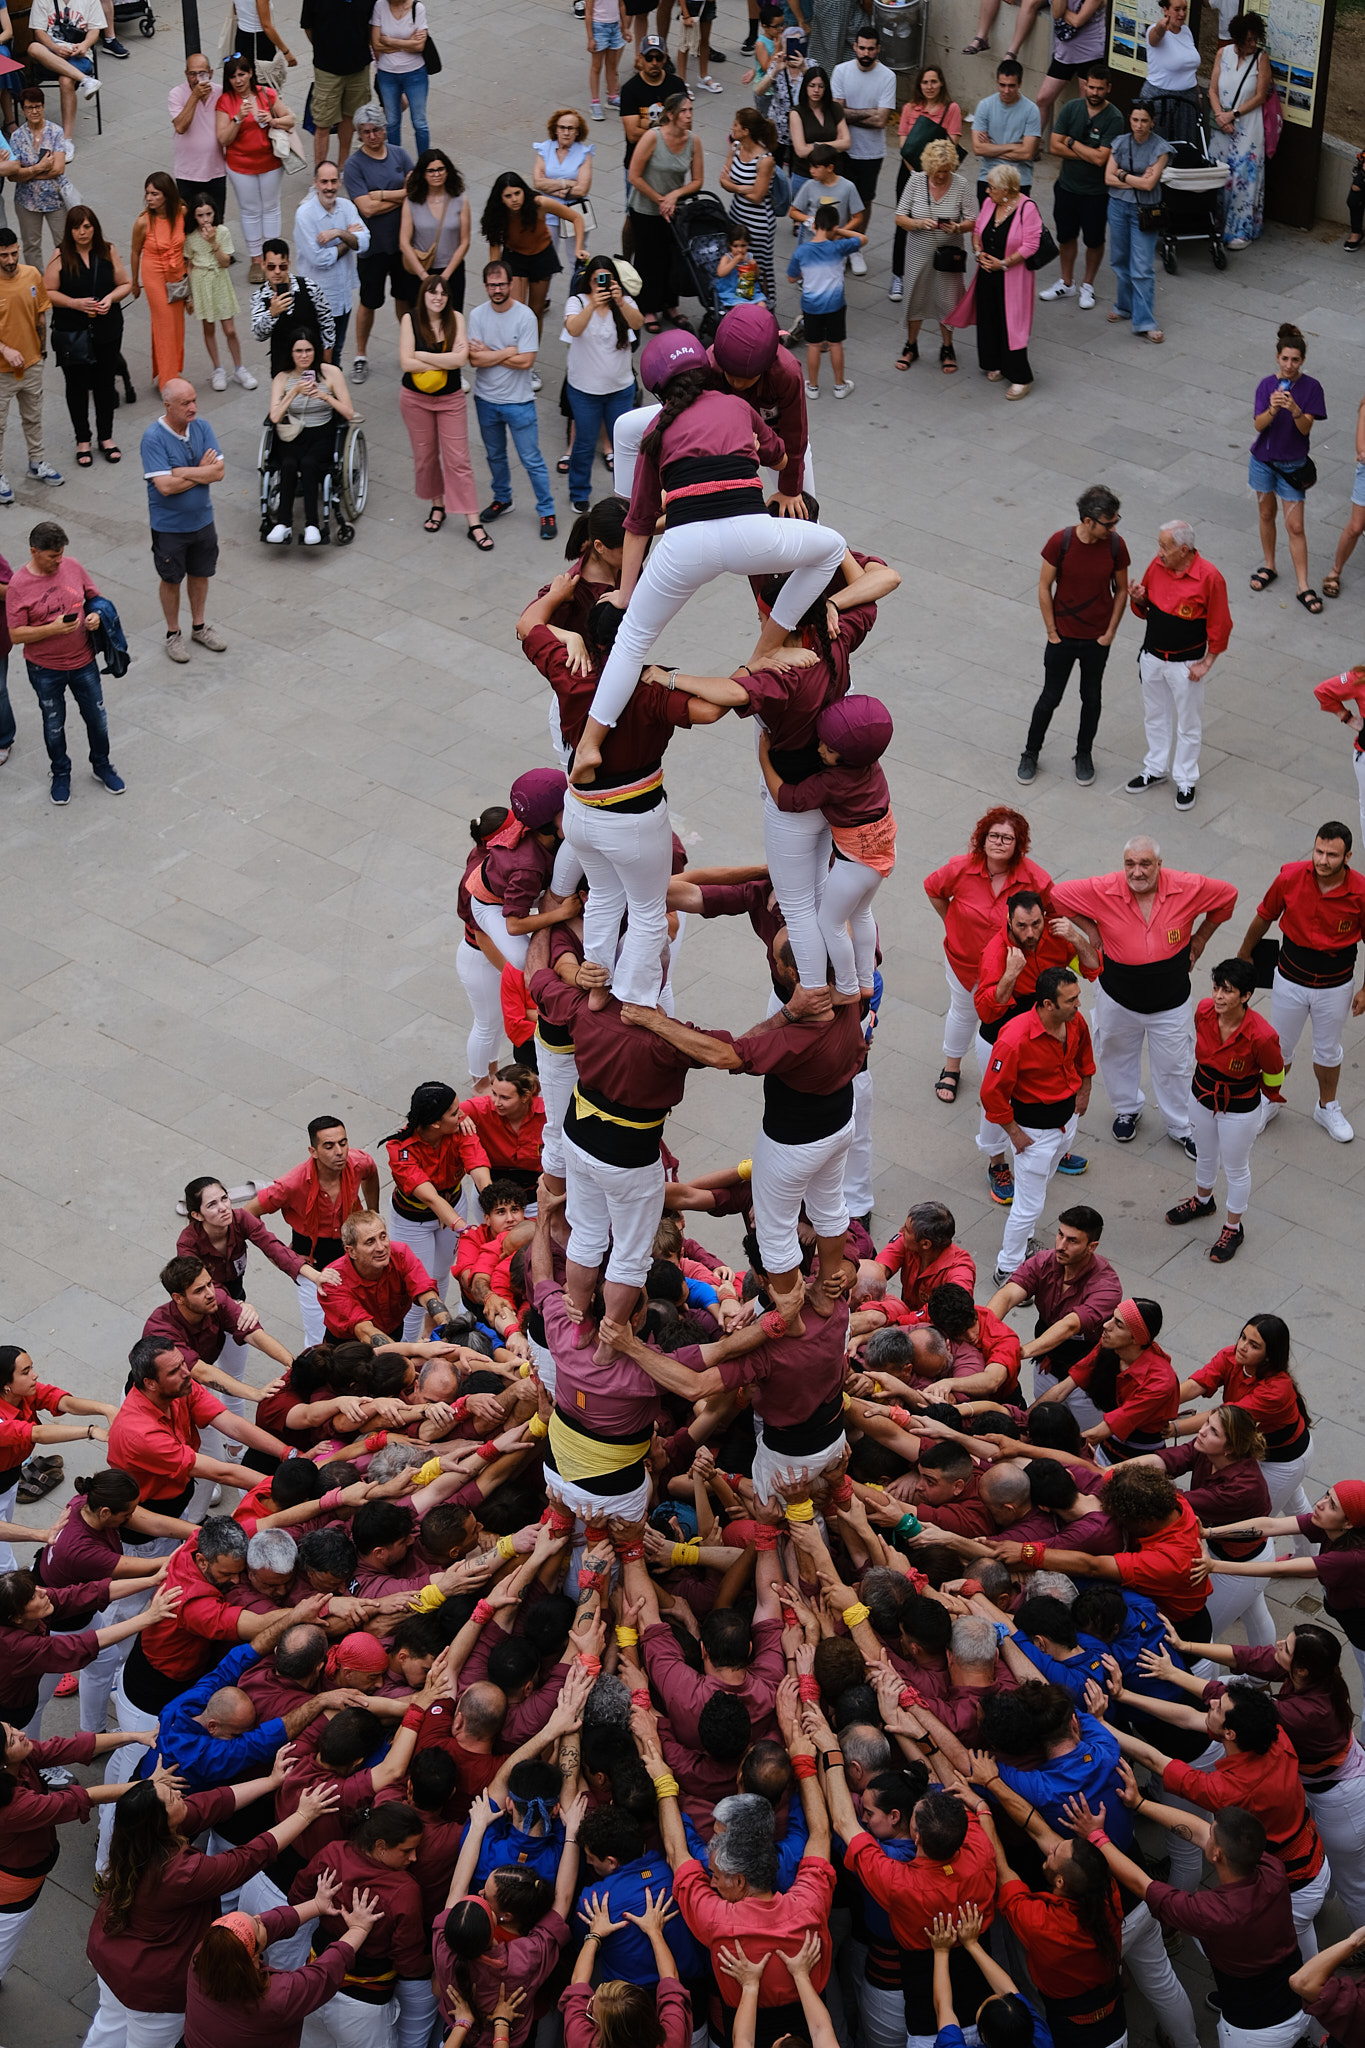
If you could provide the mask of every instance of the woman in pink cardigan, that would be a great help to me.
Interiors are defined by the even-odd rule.
[[[1021,192],[1018,172],[1011,164],[997,163],[986,177],[988,195],[976,222],[973,239],[978,268],[963,302],[943,323],[950,326],[977,326],[978,364],[992,382],[1011,378],[1007,398],[1021,400],[1031,388],[1033,376],[1027,352],[1034,314],[1035,279],[1025,262],[1039,247],[1043,223],[1035,203]]]

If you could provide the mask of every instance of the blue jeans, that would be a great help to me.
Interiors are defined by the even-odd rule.
[[[17,736],[17,727],[9,696],[7,682],[8,654],[0,658],[0,749],[13,747]]]
[[[1154,301],[1157,234],[1143,234],[1138,225],[1138,207],[1121,200],[1109,207],[1108,219],[1110,260],[1118,282],[1116,310],[1122,317],[1131,314],[1132,329],[1136,334],[1157,328]]]
[[[635,401],[633,384],[608,394],[590,394],[578,390],[569,384],[568,397],[574,420],[575,434],[569,469],[569,497],[577,505],[591,499],[593,461],[600,427],[605,423],[610,441],[616,420],[633,408]]]
[[[510,430],[517,454],[535,493],[536,509],[541,517],[554,516],[555,506],[547,466],[539,448],[537,416],[535,402],[501,403],[488,400],[475,394],[475,407],[488,464],[493,495],[499,502],[510,503],[512,499],[511,475],[505,438]]]
[[[29,679],[39,700],[45,742],[52,775],[71,775],[71,761],[65,746],[65,692],[68,688],[86,726],[92,767],[101,768],[109,765],[109,738],[99,672],[94,659],[78,669],[57,671],[27,663]]]
[[[379,68],[374,75],[378,93],[387,117],[387,140],[396,147],[401,144],[402,118],[402,99],[406,93],[418,154],[430,147],[430,138],[426,111],[430,76],[424,68],[397,74]]]

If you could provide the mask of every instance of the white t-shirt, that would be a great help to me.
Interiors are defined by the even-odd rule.
[[[474,308],[467,318],[468,337],[493,350],[512,348],[518,353],[534,352],[538,349],[539,333],[536,317],[528,305],[512,301],[500,312],[486,301]],[[513,404],[532,402],[531,369],[515,369],[506,364],[474,369],[475,395],[492,403]]]
[[[426,29],[428,25],[425,7],[420,0],[401,18],[393,14],[383,0],[378,0],[370,18],[372,26],[378,28],[382,34],[393,37],[404,37]],[[425,55],[421,52],[385,51],[376,61],[378,70],[394,74],[406,74],[425,68]]]
[[[848,60],[836,66],[831,76],[832,96],[849,108],[861,111],[885,109],[894,111],[896,98],[895,74],[880,61],[871,71],[863,72],[855,60]],[[850,158],[857,160],[884,157],[886,150],[886,130],[849,123]]]
[[[609,311],[595,311],[580,334],[569,338],[567,365],[568,382],[574,388],[588,395],[606,395],[631,386],[634,376],[629,338],[624,347],[618,345],[615,321]],[[565,316],[581,312],[588,301],[580,294],[566,300]],[[635,302],[623,294],[623,303],[634,308]]]
[[[54,14],[59,12],[80,27],[80,40],[92,29],[103,31],[106,27],[106,18],[99,0],[33,0],[28,20],[31,31],[42,31],[57,40],[51,25]]]
[[[1198,48],[1187,25],[1177,32],[1168,30],[1158,43],[1147,42],[1147,85],[1150,92],[1179,92],[1191,89],[1197,78],[1199,59]]]

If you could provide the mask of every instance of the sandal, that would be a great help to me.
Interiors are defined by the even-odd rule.
[[[1252,591],[1259,593],[1264,591],[1278,579],[1278,572],[1272,568],[1261,566],[1250,577],[1249,586]]]
[[[491,551],[496,545],[481,522],[476,522],[475,526],[467,527],[467,538],[482,551]]]
[[[608,471],[614,473],[614,452],[608,452],[604,454],[603,460]]]
[[[952,1072],[944,1067],[934,1085],[934,1091],[939,1101],[948,1106],[956,1101],[961,1078],[960,1072]]]
[[[88,445],[77,448],[76,457],[77,467],[88,468],[93,465],[93,456]]]
[[[919,358],[919,349],[917,341],[908,343],[896,361],[895,366],[899,371],[907,371]]]
[[[568,473],[570,466],[570,458],[566,455],[559,460],[556,465],[557,473],[563,475]]]
[[[976,55],[987,53],[990,47],[988,39],[976,37],[971,43],[963,48],[963,54]]]
[[[651,334],[658,334],[662,328],[661,318],[656,314],[645,315],[643,323],[645,331]]]
[[[1304,609],[1314,616],[1322,614],[1323,608],[1323,601],[1315,589],[1310,588],[1296,593],[1296,599]]]
[[[945,343],[940,348],[939,357],[942,374],[956,374],[958,366],[953,345],[949,343]]]
[[[107,463],[115,464],[122,460],[122,450],[115,444],[111,443],[107,445],[101,444],[100,451]]]
[[[1323,596],[1330,599],[1334,599],[1340,596],[1341,579],[1338,571],[1334,570],[1327,573],[1323,578],[1322,589]]]
[[[423,523],[423,530],[433,534],[438,533],[446,521],[447,512],[445,507],[433,505],[429,516]]]
[[[1003,381],[1004,373],[998,370],[986,371],[987,381]]]

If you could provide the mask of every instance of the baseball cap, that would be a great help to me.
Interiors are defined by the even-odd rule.
[[[660,55],[667,60],[667,46],[664,40],[657,36],[646,36],[641,42],[641,56]]]

